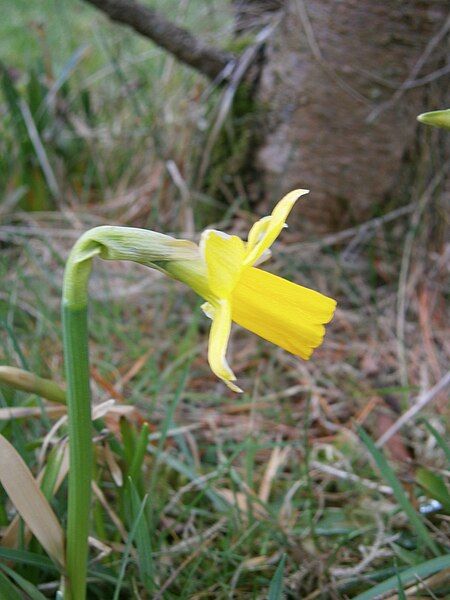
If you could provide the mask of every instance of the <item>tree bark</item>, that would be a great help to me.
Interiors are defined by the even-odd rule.
[[[204,75],[211,79],[219,78],[229,64],[234,62],[236,57],[231,53],[206,44],[186,30],[177,26],[151,8],[132,0],[84,0],[108,15],[110,19],[132,27],[135,31],[148,38],[175,56],[182,62],[192,67]]]
[[[417,114],[428,108],[425,86],[414,87],[412,81],[436,68],[434,57],[445,59],[449,11],[446,1],[360,0],[293,0],[286,3],[279,28],[268,43],[258,93],[259,103],[268,108],[263,124],[263,142],[256,155],[255,166],[259,174],[263,196],[273,199],[296,187],[309,188],[312,192],[302,206],[302,217],[312,221],[316,227],[327,229],[360,221],[371,216],[398,180],[405,152],[414,140]]]

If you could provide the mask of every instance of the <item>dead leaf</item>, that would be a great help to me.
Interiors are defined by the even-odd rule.
[[[6,438],[0,435],[0,481],[14,506],[25,522],[51,558],[63,569],[65,562],[64,539],[64,533],[55,514],[29,469],[19,454]]]

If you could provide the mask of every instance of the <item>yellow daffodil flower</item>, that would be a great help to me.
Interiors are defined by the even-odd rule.
[[[93,456],[92,441],[91,400],[89,380],[88,337],[88,284],[93,261],[97,257],[108,260],[129,260],[157,269],[187,284],[206,300],[203,310],[212,321],[209,344],[208,357],[212,371],[233,390],[240,391],[235,382],[236,378],[225,359],[232,321],[304,359],[308,359],[314,349],[323,341],[325,323],[331,320],[336,304],[334,300],[257,268],[258,264],[268,255],[269,248],[278,236],[294,203],[307,190],[296,190],[284,197],[276,206],[271,215],[260,219],[250,230],[247,241],[213,230],[207,230],[202,234],[199,246],[187,240],[178,240],[166,235],[142,229],[110,226],[96,227],[84,233],[74,245],[66,263],[63,285],[62,305],[65,368],[68,386],[67,397],[70,458],[66,557],[67,589],[71,598],[84,599],[86,594],[90,500]]]
[[[314,349],[322,343],[325,331],[324,325],[332,319],[336,305],[334,300],[319,293],[286,280],[256,267],[285,226],[287,217],[298,198],[309,191],[295,190],[286,195],[276,206],[271,215],[258,220],[251,229],[246,242],[233,235],[228,235],[216,230],[203,231],[199,247],[201,260],[182,265],[174,263],[168,268],[169,273],[187,283],[208,301],[201,307],[212,322],[209,342],[208,359],[212,371],[234,391],[241,391],[234,382],[236,378],[226,359],[226,351],[230,334],[232,321],[299,357],[308,360]]]
[[[131,260],[157,269],[189,286],[206,300],[201,308],[212,321],[209,341],[208,358],[212,371],[234,391],[242,391],[235,383],[236,377],[225,359],[232,321],[263,338],[308,361],[314,349],[322,343],[325,331],[324,325],[332,319],[336,304],[334,300],[319,293],[276,276],[257,267],[270,253],[269,249],[285,226],[287,217],[297,199],[309,191],[295,190],[286,195],[275,207],[272,214],[257,221],[250,230],[247,241],[233,235],[210,229],[203,231],[199,245],[187,240],[180,240],[155,232],[134,228],[107,226],[97,227],[85,233],[76,243],[67,262],[63,300],[73,308],[81,307],[85,301],[85,291],[94,255],[109,260]]]

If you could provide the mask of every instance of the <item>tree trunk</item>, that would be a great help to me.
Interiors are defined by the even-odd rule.
[[[255,155],[255,165],[264,197],[272,199],[295,187],[309,188],[312,192],[302,205],[302,217],[312,221],[317,228],[327,229],[368,218],[396,185],[405,152],[413,141],[416,129],[416,114],[436,107],[426,105],[426,87],[413,85],[413,81],[434,70],[438,58],[444,56],[450,21],[446,2],[390,0],[293,0],[284,2],[279,28],[268,42],[258,90],[258,100],[268,111],[261,125],[263,129],[262,143]],[[248,2],[253,10],[256,2]]]
[[[270,202],[295,187],[310,188],[312,193],[303,203],[302,220],[307,219],[316,230],[340,227],[366,219],[377,211],[388,193],[394,189],[401,173],[403,157],[415,138],[417,113],[441,107],[427,104],[428,83],[436,78],[442,91],[449,72],[448,64],[436,71],[447,55],[450,18],[447,0],[232,0],[236,16],[236,34],[258,31],[270,22],[279,23],[265,45],[262,58],[260,52],[241,86],[248,106],[257,107],[260,118],[238,123],[240,133],[246,127],[243,137],[245,148],[238,147],[238,164],[232,156],[229,163],[242,165],[251,176],[248,188],[251,197]],[[232,53],[208,46],[149,7],[133,0],[85,0],[108,14],[110,18],[132,27],[211,79],[228,83],[231,90],[236,83],[233,78],[243,66]],[[219,148],[220,161],[225,160]]]

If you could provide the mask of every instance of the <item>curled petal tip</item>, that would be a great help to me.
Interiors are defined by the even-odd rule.
[[[295,189],[287,194],[284,198],[291,198],[295,201],[296,200],[302,196],[307,194],[311,191],[307,189]]]
[[[227,380],[224,380],[224,382],[227,386],[228,388],[237,393],[243,393],[243,390],[231,381]]]

